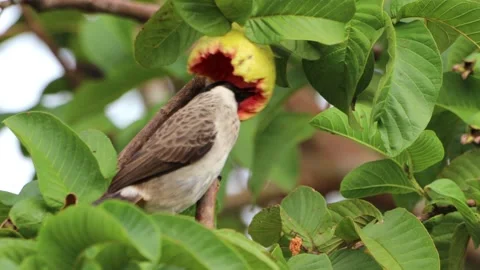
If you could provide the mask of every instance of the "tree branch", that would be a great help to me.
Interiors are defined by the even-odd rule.
[[[197,202],[196,215],[196,220],[202,224],[206,227],[211,229],[215,228],[215,210],[216,198],[220,183],[219,184],[219,180],[215,180],[201,199]]]
[[[99,13],[107,13],[134,19],[140,22],[146,22],[159,8],[159,6],[155,4],[134,2],[119,0],[16,0],[23,4],[28,4],[38,11],[45,11],[55,9],[78,9],[86,12]]]
[[[57,45],[45,30],[39,21],[35,17],[33,10],[29,7],[25,5],[21,5],[21,7],[24,17],[26,25],[30,28],[32,32],[36,34],[47,46],[56,58],[60,64],[63,68],[66,76],[69,82],[71,87],[74,88],[80,84],[81,79],[78,75],[75,69],[68,60],[63,57],[60,53],[60,49]]]

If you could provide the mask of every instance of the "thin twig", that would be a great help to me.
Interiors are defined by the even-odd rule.
[[[66,76],[69,82],[71,87],[74,88],[80,84],[81,79],[77,74],[75,69],[69,61],[62,56],[60,52],[60,48],[54,41],[43,27],[40,22],[35,17],[33,10],[29,7],[25,5],[21,5],[22,11],[24,16],[25,22],[30,29],[44,42],[56,58],[60,64],[63,68]]]
[[[215,228],[215,210],[216,198],[219,187],[220,184],[218,180],[215,180],[201,199],[197,202],[196,211],[196,220],[202,224],[206,227],[211,229]]]
[[[56,9],[76,9],[94,13],[107,13],[119,16],[127,17],[142,22],[146,22],[159,8],[159,6],[155,4],[134,2],[133,1],[117,0],[19,0],[20,3],[28,4],[38,11],[44,11]]]

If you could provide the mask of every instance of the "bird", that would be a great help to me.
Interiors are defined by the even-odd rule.
[[[220,174],[233,147],[238,137],[240,128],[240,119],[238,113],[239,104],[254,94],[246,88],[239,88],[233,84],[226,81],[219,81],[208,85],[186,105],[175,113],[165,121],[133,156],[131,161],[118,171],[105,194],[93,203],[96,205],[107,199],[119,199],[141,204],[147,212],[161,212],[180,213],[198,201]]]

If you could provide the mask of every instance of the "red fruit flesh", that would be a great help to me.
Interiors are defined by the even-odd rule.
[[[257,82],[245,82],[242,76],[233,75],[234,68],[231,62],[233,56],[225,54],[219,51],[212,54],[201,55],[196,63],[189,68],[191,72],[208,77],[215,81],[227,81],[233,84],[239,88],[250,88],[249,91],[254,88],[255,95],[252,96],[241,102],[238,109],[239,114],[246,113],[248,114],[255,113],[259,103],[262,105],[266,98],[262,95],[262,91],[257,87],[261,84],[262,80],[258,80]]]

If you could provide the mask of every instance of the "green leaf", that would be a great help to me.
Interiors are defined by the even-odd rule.
[[[254,216],[248,228],[248,232],[252,239],[266,247],[278,242],[281,236],[282,228],[282,223],[280,213],[280,209],[279,205],[263,209]]]
[[[47,261],[50,269],[72,269],[76,262],[79,255],[92,246],[99,243],[112,242],[129,245],[130,241],[129,236],[127,232],[114,216],[99,208],[83,205],[79,205],[74,207],[69,207],[55,216],[48,218],[37,239],[38,250],[38,254]],[[130,254],[139,260],[141,256]]]
[[[326,202],[322,195],[311,188],[310,187],[300,186],[282,200],[280,211],[282,222],[282,228],[284,233],[292,238],[298,235],[303,241],[303,246],[310,248],[314,246],[317,235],[325,231],[328,226],[331,225],[332,219],[331,215],[327,209]]]
[[[98,248],[97,252],[91,259],[87,259],[84,261],[93,261],[99,265],[99,269],[139,269],[134,261],[129,255],[131,247],[123,244],[115,243],[104,243],[102,244],[98,244],[91,248]]]
[[[388,43],[388,53],[390,57],[385,74],[380,83],[372,112],[372,120],[377,121],[380,134],[388,153],[394,156],[400,153],[414,142],[425,128],[430,120],[442,81],[442,64],[439,52],[431,35],[423,23],[418,21],[405,24],[397,24],[394,29],[388,18],[386,24]]]
[[[33,197],[22,200],[18,202],[12,207],[10,211],[9,216],[11,220],[15,225],[18,229],[21,234],[26,237],[34,237],[39,230],[45,218],[51,215],[51,211],[43,200],[42,198],[37,198]]]
[[[156,77],[160,77],[164,75],[164,71],[159,69],[144,69],[137,66],[129,66],[125,67],[122,67],[109,73],[109,76],[103,80],[99,81],[92,81],[84,82],[75,92],[74,99],[70,102],[58,108],[65,110],[65,120],[68,122],[77,122],[81,119],[94,116],[98,116],[99,113],[103,113],[106,106],[120,97],[121,95],[137,86],[143,82]]]
[[[275,56],[274,61],[275,59],[276,75],[276,85],[280,86],[281,87],[289,87],[287,76],[287,66],[290,55],[290,52],[282,50],[283,49],[278,49],[275,47],[271,48],[273,49]]]
[[[120,201],[107,201],[101,204],[101,207],[114,217],[123,227],[126,231],[133,245],[140,253],[153,262],[157,262],[160,258],[161,246],[161,235],[159,229],[150,217],[137,207],[129,203]]]
[[[348,217],[344,218],[336,225],[334,235],[349,243],[356,241],[360,238],[357,232],[356,231],[355,223],[352,218]]]
[[[327,255],[325,254],[313,255],[315,254],[300,254],[292,257],[288,262],[288,266],[293,270],[333,270],[331,263]]]
[[[267,251],[260,245],[248,239],[243,235],[239,233],[232,230],[226,230],[224,229],[215,231],[215,234],[227,243],[233,246],[237,252],[241,254],[242,256],[247,262],[251,270],[252,269],[280,269],[271,258],[267,255]]]
[[[374,125],[371,125],[370,116],[371,110],[368,106],[361,104],[357,104],[356,108],[353,115],[361,127],[362,128],[356,129],[352,128],[349,124],[348,117],[337,108],[330,108],[314,117],[309,124],[319,129],[336,135],[340,135],[370,148],[384,155],[387,155],[386,150],[378,132]]]
[[[465,254],[467,249],[467,245],[470,237],[462,218],[458,213],[450,213],[440,218],[442,219],[430,229],[430,234],[440,255],[441,269],[449,270],[464,269]],[[426,226],[430,226],[427,223]]]
[[[106,135],[101,132],[97,130],[85,130],[79,134],[81,139],[87,144],[95,157],[96,158],[103,176],[105,179],[110,180],[116,174],[117,168],[117,154],[110,140]]]
[[[344,23],[351,19],[355,11],[355,4],[353,0],[322,0],[316,1],[312,0],[299,2],[292,0],[283,1],[276,4],[268,0],[261,0],[255,2],[256,6],[252,15],[247,21],[245,25],[245,33],[248,38],[256,43],[265,44],[270,44],[279,42],[285,40],[309,40],[331,45],[342,42],[345,36]]]
[[[371,196],[384,193],[401,194],[413,192],[417,191],[412,181],[408,179],[406,174],[398,164],[391,160],[386,159],[366,163],[358,167],[346,175],[341,184],[341,188],[340,188],[342,195],[348,198],[358,198]]]
[[[237,22],[242,25],[246,22],[252,11],[253,4],[253,0],[245,0],[241,1],[233,0],[215,0],[215,3],[220,10],[227,19],[232,22]]]
[[[375,260],[364,251],[358,250],[342,249],[344,250],[339,250],[330,255],[330,259],[334,270],[342,270],[361,269],[376,270],[380,270],[381,268]]]
[[[20,266],[20,269],[23,270],[48,270],[48,268],[45,262],[40,257],[36,255],[32,255],[23,260],[23,261]]]
[[[444,155],[444,151],[442,143],[433,131],[425,130],[420,135],[415,141],[414,143],[398,156],[394,158],[402,164],[405,163],[401,161],[406,160],[408,165],[411,166],[414,172],[418,172],[422,171],[439,162],[443,159]]]
[[[228,269],[244,269],[248,268],[247,263],[243,258],[227,245],[217,236],[210,230],[204,227],[192,219],[181,216],[174,216],[163,214],[157,214],[152,217],[157,224],[161,228],[162,238],[162,253],[161,262],[170,265],[192,269],[220,269],[228,265]]]
[[[474,11],[480,8],[480,3],[476,1],[462,0],[440,0],[436,1],[426,0],[419,0],[412,3],[407,3],[404,5],[397,5],[395,10],[397,20],[410,17],[420,17],[424,18],[429,29],[434,36],[440,50],[442,51],[449,47],[454,42],[458,35],[462,35],[473,42],[480,47],[480,36],[477,32],[480,27],[480,22],[477,15]]]
[[[430,196],[434,199],[439,199],[448,201],[451,204],[459,211],[465,220],[466,225],[469,232],[476,247],[478,247],[480,243],[480,216],[468,207],[466,202],[467,200],[465,196],[460,188],[456,183],[449,179],[440,179],[435,181],[429,185],[424,188]]]
[[[439,175],[440,178],[447,178],[452,180],[458,185],[462,188],[467,188],[467,181],[479,179],[480,175],[480,150],[475,150],[466,153],[458,157],[451,161],[449,165],[443,169]]]
[[[0,258],[0,268],[4,270],[16,270],[18,269],[18,265],[12,261],[8,259],[2,258]]]
[[[366,216],[374,218],[380,222],[383,218],[381,213],[375,206],[368,202],[363,200],[357,199],[352,199],[350,200],[344,200],[339,202],[333,203],[328,205],[328,209],[329,209],[334,221],[338,222],[345,217],[349,217],[355,219],[359,217]]]
[[[280,246],[278,245],[280,244],[275,244],[272,249],[271,256],[276,259],[279,266],[283,269],[289,269],[287,262],[283,254]]]
[[[347,114],[351,113],[357,86],[365,70],[373,45],[382,32],[384,24],[383,11],[382,13],[383,0],[358,0],[356,3],[356,12],[353,18],[346,26],[346,40],[339,44],[331,46],[316,46],[322,55],[320,59],[316,61],[303,60],[303,65],[306,75],[313,87],[331,104],[343,112]]]
[[[451,46],[448,51],[447,62],[447,70],[450,70],[455,64],[459,64],[463,62],[465,58],[478,49],[478,47],[468,39],[463,36],[459,36]]]
[[[65,197],[72,192],[77,197],[79,202],[85,203],[89,203],[100,197],[102,193],[106,190],[108,183],[102,176],[98,163],[88,147],[73,131],[52,115],[39,112],[27,112],[9,118],[4,122],[15,134],[26,148],[32,157],[38,178],[40,189],[47,205],[54,207],[59,207],[63,206]]]
[[[204,34],[211,36],[219,36],[228,32],[231,28],[230,23],[217,6],[214,0],[172,0],[175,10],[186,23],[196,30]]]
[[[257,132],[254,144],[254,159],[252,171],[252,176],[249,181],[249,186],[255,195],[258,195],[271,174],[273,165],[292,147],[312,136],[315,130],[308,125],[310,119],[309,115],[289,113],[280,113],[272,120],[264,130]]]
[[[349,125],[349,121],[347,116],[336,108],[331,108],[319,114],[311,120],[311,125],[324,131],[343,136],[368,147],[376,151],[385,156],[389,156],[380,137],[380,135],[375,127],[368,118],[371,111],[369,107],[362,104],[358,104],[355,111],[353,112],[353,116],[359,124],[361,128],[354,128]],[[400,165],[408,162],[408,166],[412,167],[415,171],[419,171],[423,170],[439,161],[443,158],[444,152],[441,143],[433,131],[422,131],[419,137],[405,150],[393,159]]]
[[[389,211],[384,214],[384,222],[380,223],[371,223],[361,230],[357,230],[364,244],[368,248],[369,252],[382,267],[388,269],[413,269],[436,270],[440,268],[439,254],[436,250],[433,242],[425,228],[415,216],[404,209],[399,208]]]
[[[31,255],[34,255],[37,251],[36,243],[32,240],[16,239],[12,239],[2,238],[0,241],[0,258],[4,258],[9,260],[17,264],[19,264],[26,258]]]
[[[15,203],[16,203],[22,200],[32,198],[42,198],[42,195],[39,188],[39,182],[37,179],[26,184],[22,189],[16,198]]]
[[[149,67],[156,67],[168,65],[174,63],[178,58],[193,42],[199,38],[201,34],[186,23],[176,12],[171,1],[167,1],[147,22],[137,36],[135,42],[135,58],[142,66]]]
[[[300,40],[285,40],[280,42],[281,46],[292,54],[303,59],[314,60],[318,60],[321,56],[320,52],[311,44],[315,44],[312,42]]]
[[[5,220],[8,216],[11,206],[13,206],[17,200],[17,195],[9,192],[4,191],[0,191],[0,220]]]
[[[472,76],[470,76],[465,80],[462,79],[460,75],[452,72],[448,72],[444,74],[443,84],[436,104],[454,113],[468,124],[473,125],[480,126],[480,101],[480,91],[472,91],[472,89],[478,89],[480,86],[480,79]]]
[[[86,55],[90,61],[101,68],[106,71],[116,68],[120,65],[130,64],[134,64],[132,44],[133,30],[134,25],[133,21],[116,16],[108,15],[99,15],[93,20],[86,20],[80,25],[80,29],[78,35],[82,50]]]

